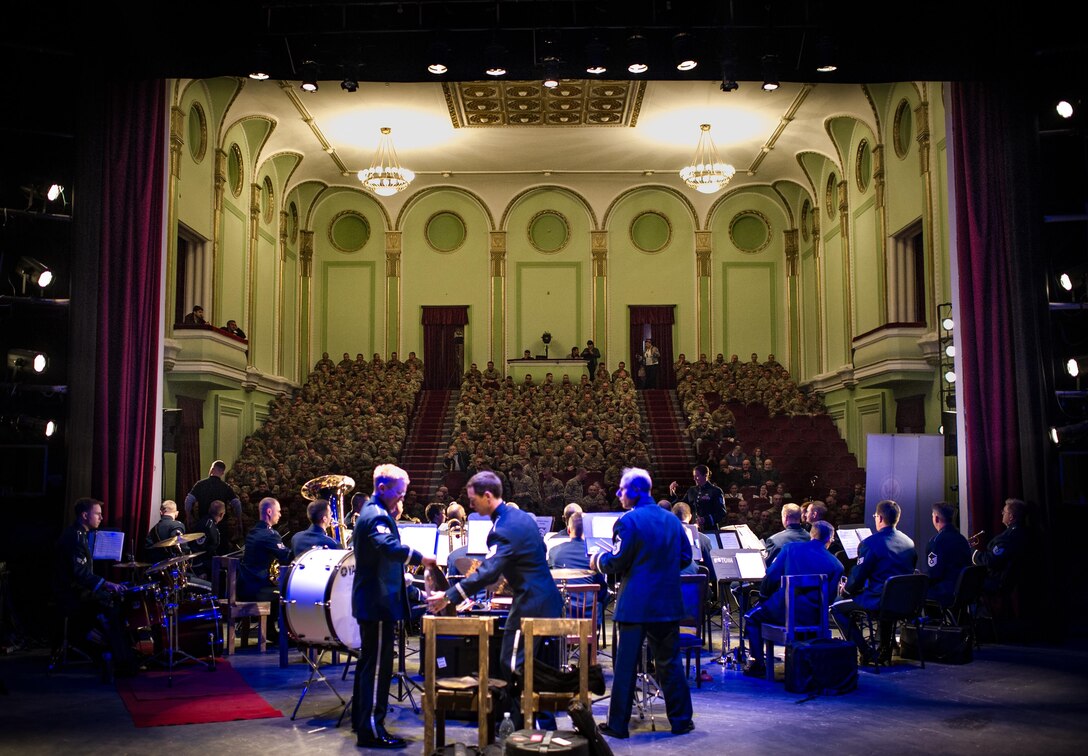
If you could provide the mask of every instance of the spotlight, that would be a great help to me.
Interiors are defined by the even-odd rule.
[[[1061,118],[1066,119],[1071,118],[1074,112],[1073,106],[1069,101],[1063,100],[1056,104],[1056,111]]]
[[[690,34],[686,33],[679,33],[674,36],[672,41],[674,58],[677,70],[682,71],[690,71],[697,67],[698,63],[694,55],[694,41]]]
[[[448,72],[448,67],[441,63],[432,63],[427,66],[428,72],[433,74],[438,75],[444,74]]]
[[[49,438],[55,434],[57,427],[55,421],[25,416],[19,416],[14,419],[13,425],[18,430],[31,433],[35,436]]]
[[[586,45],[585,53],[587,62],[586,72],[592,75],[599,75],[606,72],[605,58],[607,53],[607,48],[599,39],[595,38]]]
[[[954,371],[950,369],[944,373],[944,377],[947,382],[951,384],[956,382],[956,375]]]
[[[248,77],[254,80],[261,81],[267,80],[271,77],[269,74],[261,70],[257,70],[250,73]]]
[[[627,53],[629,62],[627,68],[628,71],[633,74],[642,74],[648,71],[649,67],[646,61],[648,60],[648,48],[646,38],[639,34],[633,34],[627,40]]]
[[[266,46],[260,43],[254,51],[254,68],[248,75],[251,80],[264,81],[270,79],[271,57]]]
[[[357,92],[359,84],[354,78],[346,78],[340,82],[341,90],[351,93]]]
[[[485,73],[490,76],[495,77],[504,76],[507,72],[507,68],[503,65],[503,61],[506,56],[506,50],[501,44],[494,42],[486,47],[485,54],[486,66]]]
[[[827,34],[820,34],[817,44],[817,60],[816,71],[822,73],[830,73],[837,70],[836,58],[834,46],[831,35]]]
[[[950,345],[946,346],[945,351],[946,356],[950,358],[955,358],[955,346],[950,344]]]
[[[1069,376],[1076,378],[1085,373],[1088,368],[1088,355],[1069,358],[1065,364],[1065,369]]]
[[[553,89],[559,86],[558,73],[558,61],[554,58],[550,57],[544,59],[544,66],[545,74],[543,82],[543,86],[550,89]]]
[[[942,320],[941,324],[943,329],[947,331],[952,331],[954,328],[954,321],[951,317],[947,317]]]
[[[306,61],[302,67],[303,77],[301,83],[301,89],[307,92],[314,92],[318,91],[319,87],[317,80],[317,65],[312,61]]]
[[[59,198],[64,199],[64,186],[55,183],[50,185],[49,189],[47,191],[46,196],[49,201],[55,201]]]
[[[1059,283],[1062,288],[1067,291],[1072,291],[1073,287],[1073,283],[1071,278],[1069,274],[1064,272],[1059,275]]]
[[[1083,437],[1088,431],[1088,421],[1083,421],[1074,424],[1063,426],[1052,426],[1049,430],[1049,436],[1052,442],[1057,445],[1065,444]]]
[[[23,287],[23,293],[25,293],[28,280],[39,287],[44,288],[50,285],[54,277],[49,268],[39,261],[29,256],[22,256],[16,265],[14,272],[22,278]]]
[[[431,45],[429,57],[431,61],[427,67],[427,71],[434,75],[441,75],[448,72],[448,67],[445,61],[449,60],[449,49],[447,45],[441,42],[436,41]]]
[[[773,91],[779,88],[780,84],[778,79],[777,68],[778,63],[776,55],[764,55],[762,59],[763,74],[764,80],[762,86],[763,91]]]
[[[24,370],[28,369],[40,374],[48,367],[49,361],[48,356],[44,353],[36,350],[20,349],[10,349],[7,354],[7,367],[14,371]]]

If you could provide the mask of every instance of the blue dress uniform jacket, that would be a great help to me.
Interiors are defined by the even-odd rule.
[[[622,580],[614,615],[616,621],[633,623],[680,621],[685,615],[680,583],[680,571],[692,562],[692,549],[679,520],[656,504],[650,497],[644,497],[635,506],[616,521],[614,531],[614,548],[612,553],[603,552],[598,556],[597,569],[602,573],[620,575]]]
[[[682,499],[677,500],[688,503],[695,515],[704,521],[703,528],[709,530],[717,530],[717,525],[724,524],[726,517],[726,512],[724,500],[724,491],[712,482],[708,482],[700,486],[691,486]]]
[[[797,542],[806,542],[810,540],[809,532],[802,524],[792,524],[764,540],[767,549],[766,564],[770,567],[786,544]]]
[[[394,519],[376,498],[372,497],[365,504],[356,521],[353,533],[353,547],[356,563],[352,594],[352,611],[357,620],[402,620],[409,618],[409,608],[404,574],[407,567],[421,564],[423,555],[400,541],[398,528]]]
[[[1015,570],[1027,546],[1027,536],[1022,526],[1017,525],[1008,528],[989,542],[985,550],[974,551],[972,557],[973,564],[986,566],[989,572],[985,586],[987,591],[996,592],[1010,588],[1016,577]]]
[[[451,602],[458,603],[498,580],[500,576],[505,577],[513,595],[510,612],[505,626],[507,634],[519,629],[521,617],[556,618],[562,615],[563,600],[548,568],[546,550],[535,519],[528,513],[508,507],[505,502],[501,502],[492,515],[494,525],[487,538],[488,556],[475,573],[449,589],[445,594]]]
[[[828,596],[830,601],[834,598],[844,570],[842,564],[819,540],[789,542],[783,546],[778,556],[768,570],[761,587],[761,595],[767,598],[759,605],[764,608],[763,621],[781,624],[785,619],[785,605],[786,595],[782,578],[791,575],[824,574],[828,576]],[[818,607],[816,596],[802,591],[799,595],[800,607],[797,616],[800,624],[813,624],[812,620],[818,617],[818,611],[826,611],[827,607]]]
[[[971,564],[971,549],[966,538],[951,525],[946,525],[943,529],[933,536],[927,545],[927,570],[929,581],[926,597],[939,603],[943,607],[950,606],[953,600],[957,581],[962,569]]]
[[[54,581],[54,592],[61,611],[67,613],[75,610],[83,598],[87,598],[104,583],[104,579],[94,574],[92,555],[88,540],[87,532],[76,522],[64,530],[57,544],[57,560]]]
[[[845,589],[859,607],[874,612],[879,606],[884,584],[889,577],[913,573],[917,562],[917,551],[911,538],[891,526],[873,533],[859,544],[857,563],[851,573]]]
[[[312,549],[317,548],[341,549],[340,543],[328,536],[324,529],[317,525],[312,525],[308,528],[294,535],[291,542],[291,548],[295,558]]]
[[[284,564],[291,562],[292,553],[283,543],[279,534],[264,521],[258,521],[249,532],[246,537],[245,551],[239,564],[237,579],[237,597],[243,600],[272,600],[275,587],[269,580],[270,568],[273,562]]]

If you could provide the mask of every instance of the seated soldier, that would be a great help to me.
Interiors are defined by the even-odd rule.
[[[316,499],[307,506],[307,516],[311,524],[309,528],[295,534],[291,542],[292,553],[296,558],[307,551],[316,548],[338,549],[342,546],[326,533],[332,522],[332,515],[329,501],[325,499]]]

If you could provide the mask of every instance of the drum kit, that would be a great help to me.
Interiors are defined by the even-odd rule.
[[[172,683],[172,669],[178,661],[193,661],[214,670],[216,655],[222,652],[219,609],[210,584],[191,574],[192,561],[203,552],[182,553],[182,545],[204,538],[204,533],[188,533],[170,537],[153,545],[154,549],[177,549],[178,554],[151,565],[133,560],[117,564],[117,568],[131,571],[132,579],[123,583],[123,613],[131,645],[136,654],[147,662],[164,664],[171,673],[167,681]]]

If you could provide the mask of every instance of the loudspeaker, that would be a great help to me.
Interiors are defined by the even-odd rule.
[[[177,453],[179,444],[182,409],[163,408],[162,439],[163,452]]]

